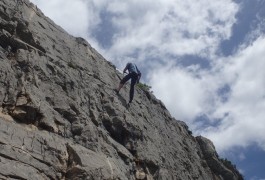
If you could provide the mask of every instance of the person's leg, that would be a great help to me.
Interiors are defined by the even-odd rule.
[[[127,81],[131,78],[131,74],[129,74],[127,75],[121,80],[119,85],[117,89],[116,88],[118,94],[120,90]]]
[[[136,72],[134,75],[133,73],[133,76],[131,80],[130,93],[130,98],[129,103],[131,103],[133,99],[134,95],[134,87],[137,81],[138,76],[137,76]]]
[[[124,84],[120,83],[117,89],[116,88],[117,92],[119,92],[121,88],[122,88]]]

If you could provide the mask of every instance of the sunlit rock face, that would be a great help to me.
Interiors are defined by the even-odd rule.
[[[34,5],[27,0],[0,0],[0,99],[1,103],[0,112],[0,179],[7,179],[102,179],[149,179],[173,180],[196,179],[200,180],[223,179],[243,179],[234,167],[219,159],[212,142],[202,137],[193,137],[186,124],[173,118],[160,100],[156,99],[152,93],[138,85],[135,90],[135,97],[130,107],[126,107],[126,103],[129,97],[129,84],[125,85],[118,96],[113,90],[118,84],[122,76],[111,63],[106,60],[82,38],[77,38],[70,35],[48,18]]]

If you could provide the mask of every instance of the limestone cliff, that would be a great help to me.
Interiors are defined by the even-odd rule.
[[[83,39],[71,36],[45,16],[38,8],[27,0],[0,0],[0,99],[1,103],[0,116],[0,179],[98,179],[146,179],[177,180],[196,179],[200,180],[223,179],[231,180],[242,179],[236,168],[219,159],[213,144],[204,137],[193,137],[184,122],[176,120],[172,117],[161,101],[157,100],[153,94],[137,87],[134,101],[129,109],[125,107],[129,89],[127,85],[118,96],[113,90],[119,81],[120,74],[112,64],[105,59]]]

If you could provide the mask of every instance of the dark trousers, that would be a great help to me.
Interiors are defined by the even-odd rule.
[[[132,102],[134,95],[134,87],[136,83],[138,78],[138,74],[134,72],[130,73],[123,78],[120,82],[121,84],[125,84],[129,79],[131,79],[130,94],[130,98],[129,102]]]

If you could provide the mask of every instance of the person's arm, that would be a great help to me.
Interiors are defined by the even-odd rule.
[[[123,73],[126,73],[127,68],[128,70],[128,64],[129,64],[128,62],[125,68],[124,67]]]

